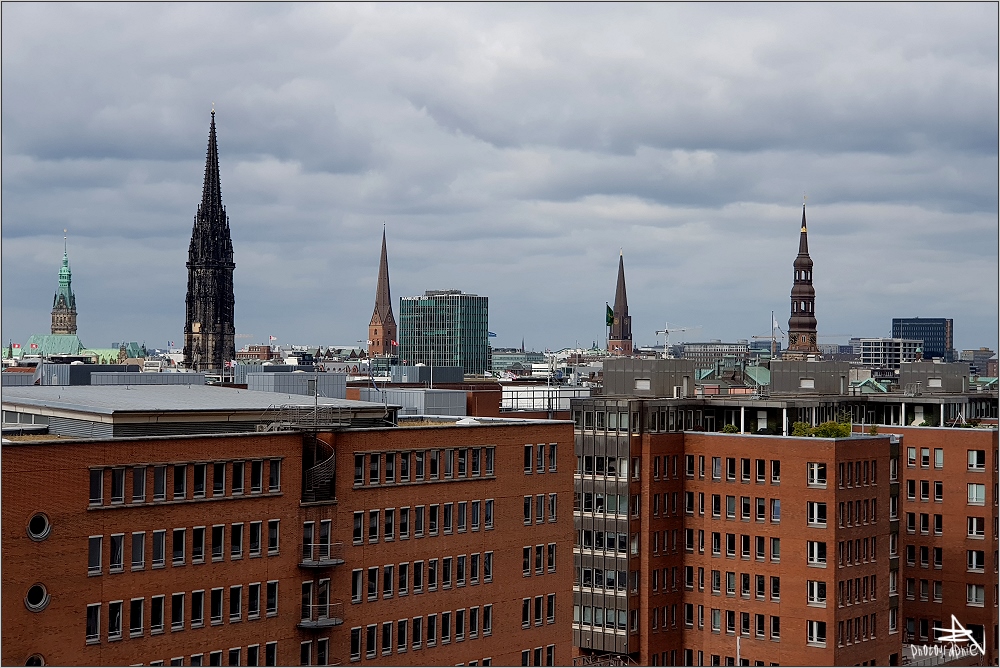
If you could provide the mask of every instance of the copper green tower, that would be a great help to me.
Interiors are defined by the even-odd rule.
[[[61,267],[59,271],[59,285],[54,297],[51,315],[51,335],[77,335],[77,314],[75,298],[71,285],[72,278],[68,258],[66,239],[64,235],[64,253]]]

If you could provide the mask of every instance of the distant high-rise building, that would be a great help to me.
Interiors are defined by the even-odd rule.
[[[812,281],[813,262],[809,256],[805,205],[803,205],[799,247],[797,256],[793,264],[794,274],[794,281],[791,293],[791,313],[788,325],[788,351],[783,357],[794,357],[820,353],[817,346],[817,321],[815,315],[815,292]]]
[[[383,229],[383,235],[374,311],[369,325],[368,350],[369,357],[393,355],[397,344],[397,326],[392,309],[387,260],[386,237]]]
[[[892,338],[918,339],[923,341],[923,359],[929,359],[940,358],[947,362],[954,361],[953,326],[953,319],[947,318],[916,318],[892,318]]]
[[[54,296],[53,307],[51,313],[51,335],[77,335],[77,314],[75,298],[71,285],[71,271],[68,260],[68,255],[65,235],[64,237],[64,253],[61,267],[59,271],[59,286]]]
[[[233,274],[235,267],[233,250],[227,214],[221,200],[221,192],[215,118],[213,109],[207,152],[202,199],[195,218],[189,249],[188,280],[184,334],[184,365],[199,370],[221,369],[235,357],[234,297]]]
[[[631,356],[633,348],[631,326],[631,318],[628,313],[628,308],[623,258],[623,254],[620,253],[617,283],[613,310],[610,326],[608,349],[611,355]]]
[[[488,332],[488,297],[466,294],[458,290],[428,290],[423,296],[403,297],[400,303],[400,323],[399,356],[405,365],[424,364],[432,366],[461,366],[465,374],[484,374],[489,371]]]

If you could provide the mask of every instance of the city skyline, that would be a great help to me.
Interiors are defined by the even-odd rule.
[[[807,194],[820,344],[860,336],[890,336],[892,317],[953,317],[957,350],[997,342],[997,7],[992,5],[631,6],[532,6],[62,6],[3,6],[3,338],[17,342],[49,328],[48,302],[57,283],[63,228],[67,228],[81,340],[91,347],[126,338],[157,346],[183,338],[184,254],[202,179],[205,117],[216,102],[223,189],[232,227],[236,308],[237,347],[275,335],[282,343],[348,343],[365,337],[378,270],[379,234],[384,222],[392,251],[393,289],[397,297],[453,288],[490,297],[495,345],[552,348],[605,342],[604,303],[613,301],[617,249],[625,254],[635,344],[655,345],[664,322],[702,328],[677,340],[735,339],[767,334],[771,310],[785,323],[803,192]]]

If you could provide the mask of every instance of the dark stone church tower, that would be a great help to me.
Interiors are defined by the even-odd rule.
[[[397,345],[397,326],[393,314],[390,291],[385,230],[383,235],[374,311],[369,326],[368,353],[369,357],[394,355]]]
[[[235,267],[228,217],[222,204],[215,120],[213,109],[207,153],[202,199],[195,218],[189,249],[188,280],[184,334],[184,365],[195,370],[220,370],[235,357],[235,340],[233,274]]]
[[[788,325],[788,352],[782,357],[789,358],[802,358],[809,355],[817,355],[819,351],[817,345],[817,321],[815,315],[815,293],[812,274],[813,262],[809,255],[808,248],[805,203],[803,207],[798,254],[793,264],[794,280],[791,292],[791,313]]]
[[[623,260],[623,254],[620,252],[620,258],[614,306],[611,315],[608,351],[610,355],[631,356],[633,351],[633,347],[631,327],[631,318],[628,313],[628,308]]]

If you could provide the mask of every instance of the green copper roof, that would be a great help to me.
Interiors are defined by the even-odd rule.
[[[58,355],[77,355],[84,348],[77,335],[35,335],[30,336],[27,342],[18,349],[13,350],[15,360],[25,355],[39,355],[43,356]],[[38,348],[31,348],[32,344],[36,344]]]
[[[61,307],[62,308],[75,309],[75,296],[72,291],[71,282],[72,278],[68,260],[68,254],[64,238],[64,253],[62,261],[62,265],[59,271],[59,286],[54,296],[53,304],[53,308]]]

